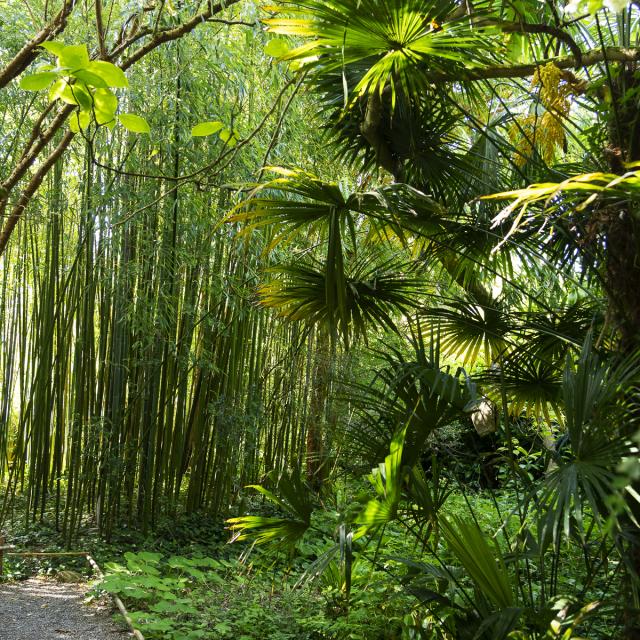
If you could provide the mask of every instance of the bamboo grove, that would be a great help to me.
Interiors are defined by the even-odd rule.
[[[72,152],[59,157],[2,258],[2,412],[0,471],[6,484],[0,520],[10,517],[16,492],[27,499],[29,518],[42,518],[53,499],[56,525],[70,541],[87,514],[94,514],[99,529],[107,534],[117,522],[139,523],[145,530],[160,515],[182,508],[222,513],[242,485],[303,455],[305,448],[305,415],[314,384],[311,343],[299,326],[284,323],[255,304],[262,248],[261,240],[234,241],[232,229],[221,224],[234,184],[254,179],[270,144],[273,156],[289,162],[314,151],[315,142],[293,149],[294,127],[282,123],[294,88],[263,52],[265,37],[223,25],[198,40],[172,44],[154,55],[137,73],[139,91],[129,99],[147,115],[156,112],[151,139],[122,131],[75,142]],[[255,145],[236,151],[224,144],[190,138],[190,130],[199,115],[212,114],[255,138]],[[3,128],[29,117],[27,105],[5,94]],[[205,163],[212,167],[201,182],[182,183],[171,178],[195,171]],[[218,45],[193,68],[189,60],[212,38]],[[3,148],[6,163],[19,152],[20,131]],[[248,59],[239,67],[240,52]],[[143,84],[152,75],[154,86]]]
[[[10,0],[0,22],[0,484],[0,526],[51,524],[67,546],[89,529],[110,541],[123,527],[148,533],[183,514],[209,514],[232,530],[233,540],[266,544],[293,563],[305,539],[315,535],[313,557],[303,573],[332,582],[334,616],[348,618],[375,581],[416,598],[403,608],[397,638],[548,640],[594,631],[593,638],[640,638],[640,484],[638,410],[640,367],[640,169],[640,7],[635,1],[304,0],[263,6],[249,0],[160,2]]]

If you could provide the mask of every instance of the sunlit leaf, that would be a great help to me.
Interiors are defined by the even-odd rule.
[[[281,39],[275,38],[268,42],[264,49],[265,54],[272,57],[277,58],[284,56],[289,50],[289,47],[286,41]]]
[[[202,137],[211,135],[216,133],[224,128],[224,123],[217,121],[208,121],[199,123],[192,128],[191,133],[192,137]]]
[[[66,47],[67,46],[62,43],[54,41],[49,41],[41,44],[40,46],[51,53],[58,57],[60,56]]]
[[[85,69],[89,66],[90,60],[86,45],[69,45],[59,50],[58,57],[59,66],[67,68],[74,71],[81,69]]]
[[[90,62],[88,70],[94,74],[100,76],[109,87],[124,88],[129,86],[128,80],[122,69],[109,62],[99,60]]]
[[[98,89],[93,93],[94,101],[94,105],[96,120],[99,124],[104,124],[113,120],[118,106],[118,100],[111,90],[107,89]]]
[[[148,123],[143,117],[133,114],[120,114],[118,118],[121,124],[128,130],[134,133],[143,133],[150,134],[150,128]]]
[[[54,101],[61,98],[63,92],[67,84],[66,80],[62,78],[57,79],[50,88],[48,94],[49,101],[53,102]]]
[[[84,110],[77,110],[72,113],[69,122],[70,130],[76,133],[87,128],[91,121],[91,112]]]
[[[22,89],[29,91],[38,91],[47,87],[58,77],[56,73],[48,72],[42,72],[22,77],[19,84]]]
[[[227,146],[232,147],[238,142],[238,138],[234,132],[228,129],[222,129],[219,134],[219,137]]]
[[[76,82],[73,84],[64,83],[60,88],[56,88],[56,91],[60,99],[69,104],[79,105],[81,109],[90,110],[93,104],[93,99],[91,94],[87,88],[80,82]]]
[[[101,88],[106,88],[109,86],[102,77],[91,71],[83,69],[73,72],[72,75],[83,82],[84,84],[92,87]]]

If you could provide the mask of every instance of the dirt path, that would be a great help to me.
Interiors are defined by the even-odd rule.
[[[105,606],[83,605],[86,589],[86,584],[64,584],[39,578],[33,578],[25,581],[0,584],[0,640],[125,640],[131,636],[120,629],[111,619],[111,611]]]

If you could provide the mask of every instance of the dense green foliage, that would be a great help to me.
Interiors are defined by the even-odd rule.
[[[160,2],[8,0],[0,9],[0,268],[0,527],[24,545],[95,545],[109,572],[97,589],[121,595],[148,638],[398,638],[522,640],[640,638],[640,482],[638,408],[640,369],[640,109],[640,10],[637,3],[461,0],[305,0],[262,6],[250,0]],[[223,521],[234,547],[218,540]],[[13,564],[9,575],[20,576],[29,567]]]

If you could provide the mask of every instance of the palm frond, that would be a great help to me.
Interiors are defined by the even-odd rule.
[[[486,365],[490,365],[501,356],[509,346],[515,345],[511,336],[516,327],[512,319],[499,305],[498,300],[491,306],[459,300],[450,300],[443,306],[424,310],[422,314],[440,335],[442,352],[461,361],[464,365],[478,363],[482,356]]]
[[[532,310],[515,314],[521,326],[523,336],[527,343],[527,350],[544,359],[563,362],[569,350],[578,349],[583,345],[589,331],[602,323],[602,302],[596,299],[579,299],[572,303],[566,304],[554,304],[553,312]]]
[[[277,475],[273,472],[268,475],[269,482],[273,485],[273,490],[264,485],[249,485],[249,487],[257,491],[282,512],[285,516],[243,516],[231,518],[226,521],[233,533],[232,541],[252,540],[259,544],[268,544],[278,548],[294,546],[302,537],[308,529],[311,523],[311,516],[314,508],[311,491],[302,478],[300,470],[285,471]]]
[[[588,505],[597,523],[602,526],[611,513],[610,503],[619,493],[618,469],[622,460],[632,452],[630,436],[635,429],[634,411],[629,407],[629,397],[633,397],[640,374],[640,365],[637,352],[618,362],[601,358],[592,345],[589,335],[576,364],[567,357],[562,386],[563,406],[567,436],[567,448],[558,452],[556,461],[558,466],[547,478],[542,498],[547,507],[545,526],[552,530],[555,538],[559,537],[561,530],[568,536],[572,519],[582,524],[584,506]]]
[[[448,517],[440,517],[439,526],[448,547],[465,569],[481,593],[500,609],[507,609],[513,606],[515,602],[514,589],[511,578],[499,548],[495,540],[490,544],[483,533],[474,522],[467,521],[457,516],[452,515]]]
[[[272,248],[284,240],[300,232],[310,234],[310,228],[328,226],[334,218],[343,218],[352,212],[347,204],[347,199],[337,184],[325,181],[304,171],[288,169],[281,167],[267,167],[270,172],[276,174],[275,178],[254,186],[247,197],[232,210],[225,220],[230,223],[243,223],[242,234],[247,234],[258,228],[273,226],[275,230],[268,248]]]
[[[488,59],[488,41],[482,30],[476,29],[466,19],[448,19],[457,5],[449,0],[362,0],[355,2],[348,0],[333,0],[327,2],[308,0],[299,7],[287,8],[295,17],[276,17],[265,21],[271,31],[282,35],[304,37],[306,42],[283,55],[280,59],[302,61],[304,70],[320,73],[340,71],[345,67],[365,62],[363,73],[354,86],[344,88],[349,97],[383,92],[388,86],[394,95],[400,91],[408,95],[423,91],[429,85],[429,74],[435,71],[461,71],[470,66],[479,64]]]
[[[557,361],[540,358],[536,353],[521,347],[516,347],[500,359],[500,364],[489,368],[484,373],[476,378],[479,384],[486,385],[486,391],[493,402],[499,404],[504,391],[508,400],[509,413],[517,418],[523,414],[527,417],[533,417],[538,421],[543,420],[549,425],[555,420],[562,421],[561,399],[562,383],[562,368],[557,365]]]
[[[385,461],[374,468],[368,478],[376,493],[376,498],[369,500],[356,518],[356,523],[361,525],[356,535],[358,537],[387,524],[396,518],[398,506],[402,496],[402,490],[404,483],[404,478],[407,473],[407,467],[403,462],[403,453],[407,428],[406,425],[397,431],[390,443],[389,454],[385,457]]]
[[[358,256],[345,264],[344,288],[339,292],[339,280],[328,278],[326,265],[313,261],[272,268],[271,272],[278,275],[259,289],[260,301],[266,306],[276,308],[282,316],[294,321],[304,321],[310,324],[322,323],[332,328],[340,330],[347,344],[350,336],[365,336],[367,327],[380,326],[397,331],[398,316],[408,313],[418,305],[425,288],[425,282],[418,272],[414,263],[407,264],[394,259],[380,259],[380,255],[370,254]]]
[[[511,227],[503,242],[518,230],[531,225],[548,223],[551,215],[554,219],[566,217],[575,212],[585,211],[586,207],[640,200],[640,173],[636,164],[629,165],[629,171],[622,175],[600,172],[574,175],[561,182],[552,182],[533,184],[526,188],[485,196],[485,200],[513,200],[493,221],[496,226],[511,219]]]
[[[355,458],[361,458],[369,462],[380,459],[398,429],[406,427],[405,464],[412,466],[424,451],[428,438],[435,430],[468,412],[478,399],[475,385],[460,368],[454,373],[440,366],[437,344],[427,351],[419,331],[408,341],[412,352],[407,359],[400,350],[389,350],[380,354],[385,364],[378,368],[376,376],[370,384],[354,383],[347,388],[346,397],[355,408],[359,417],[354,425],[350,425],[346,434],[346,445]]]

